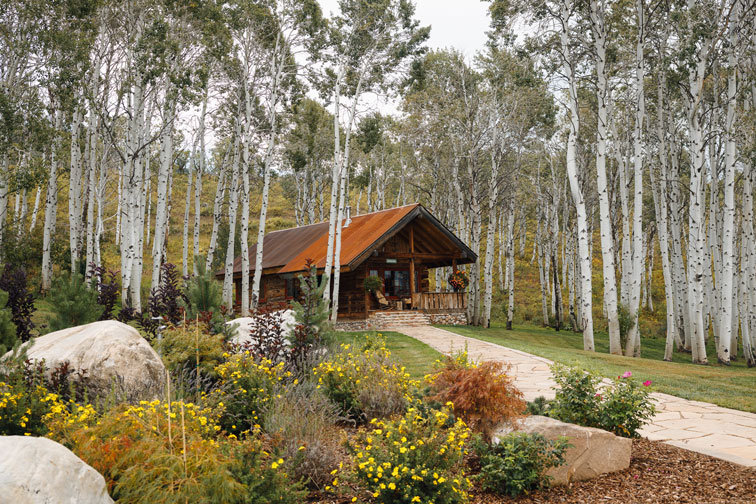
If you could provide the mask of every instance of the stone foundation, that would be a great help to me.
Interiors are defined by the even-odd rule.
[[[369,320],[341,320],[343,321],[338,321],[333,324],[333,328],[337,331],[351,332],[358,331],[368,331],[374,329],[371,324]]]
[[[427,313],[431,325],[466,325],[468,324],[466,312],[445,312],[441,313]]]
[[[467,325],[466,311],[432,313],[417,311],[397,311],[395,312],[377,312],[372,314],[369,319],[357,320],[339,320],[334,325],[334,330],[347,332],[358,331],[392,330],[398,327],[409,326],[432,325]]]

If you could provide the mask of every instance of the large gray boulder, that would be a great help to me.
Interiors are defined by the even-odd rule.
[[[105,481],[102,475],[85,463],[72,452],[57,442],[44,438],[17,436],[0,436],[0,502],[16,504],[112,504],[113,500],[108,495]]]
[[[571,446],[566,453],[566,463],[559,467],[550,469],[547,474],[552,477],[555,484],[566,484],[570,482],[591,479],[601,474],[623,470],[629,467],[631,454],[632,443],[630,439],[619,437],[609,432],[599,429],[579,426],[543,416],[530,416],[518,421],[517,430],[530,434],[538,433],[549,439],[553,440],[563,436],[568,438]],[[508,425],[500,426],[494,434],[494,441],[512,431],[512,427]]]
[[[52,368],[67,360],[75,370],[86,370],[90,393],[102,397],[114,390],[129,401],[153,399],[161,396],[166,378],[166,371],[162,360],[149,344],[136,329],[120,322],[111,320],[91,323],[54,332],[34,339],[27,351],[28,358],[32,360],[44,360],[47,367]]]

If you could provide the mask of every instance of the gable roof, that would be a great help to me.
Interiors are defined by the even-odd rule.
[[[461,251],[459,265],[477,261],[477,255],[419,203],[361,215],[353,217],[348,227],[342,228],[341,255],[341,267],[352,269],[362,263],[369,255],[413,220],[419,217],[435,228],[454,246]],[[264,237],[263,273],[291,274],[306,271],[306,262],[309,258],[320,270],[325,267],[327,252],[329,222],[271,232]],[[257,246],[250,246],[250,271],[254,271],[254,265]],[[234,276],[241,274],[241,255],[234,260]],[[225,272],[219,271],[216,276],[222,277]]]

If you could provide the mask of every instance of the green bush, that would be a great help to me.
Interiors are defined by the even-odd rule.
[[[343,415],[361,423],[365,422],[373,418],[380,418],[403,413],[412,400],[411,395],[417,383],[411,379],[404,367],[398,365],[393,359],[390,352],[385,346],[385,341],[379,336],[368,336],[362,344],[343,344],[325,360],[318,364],[312,372],[318,380],[318,384],[332,401],[340,407]]]
[[[188,370],[194,372],[197,366],[197,357],[199,353],[199,364],[200,376],[215,376],[215,369],[222,361],[224,352],[222,336],[207,334],[202,331],[197,336],[195,324],[187,322],[185,326],[168,328],[162,332],[162,342],[159,351],[157,339],[152,340],[151,344],[162,354],[162,359],[166,367],[171,371],[177,373]]]
[[[6,436],[15,435],[25,435],[44,436],[47,432],[47,428],[44,422],[45,416],[49,414],[54,404],[55,397],[47,392],[43,386],[27,387],[20,375],[10,377],[0,378],[0,435]]]
[[[548,415],[566,422],[607,430],[619,436],[634,438],[639,437],[638,430],[654,416],[655,409],[650,397],[650,380],[639,384],[629,371],[613,380],[611,385],[601,385],[602,379],[578,369],[554,364],[552,370],[557,387],[555,399],[549,404]]]
[[[365,278],[364,283],[364,289],[369,292],[372,292],[381,289],[383,286],[383,280],[379,276],[375,275],[370,275]]]
[[[221,332],[223,325],[225,321],[220,311],[222,303],[222,294],[221,285],[214,277],[213,272],[206,269],[204,256],[195,256],[198,274],[188,279],[185,286],[187,319],[192,320],[197,318],[201,321],[205,322],[214,333]]]
[[[98,296],[96,290],[88,287],[82,275],[66,273],[60,276],[53,281],[51,289],[47,297],[53,315],[48,320],[50,332],[94,322],[100,318],[104,308],[97,303]]]
[[[629,331],[633,328],[634,321],[630,314],[629,308],[626,304],[620,303],[618,305],[618,321],[620,333],[621,345],[622,348],[625,348]]]
[[[218,422],[226,432],[236,435],[245,435],[262,425],[264,412],[268,409],[272,400],[281,394],[293,373],[285,370],[283,361],[277,364],[265,359],[257,362],[248,352],[231,355],[228,360],[216,367],[215,371],[219,378],[219,386],[209,397],[223,412]]]
[[[462,420],[453,421],[449,410],[434,411],[427,418],[411,407],[404,416],[392,421],[372,421],[373,430],[361,430],[349,446],[355,460],[346,478],[360,490],[370,493],[377,504],[406,504],[432,502],[436,504],[452,504],[466,502],[471,485],[463,471],[466,442],[471,433]],[[332,485],[339,485],[338,472]]]
[[[483,489],[501,495],[515,497],[548,484],[549,478],[545,473],[550,469],[565,464],[564,455],[569,445],[566,437],[552,441],[539,434],[530,434],[514,432],[498,440],[497,444],[490,445],[479,438],[472,444],[480,462],[480,473],[474,477],[480,482]]]
[[[550,406],[551,401],[547,400],[544,396],[539,396],[532,401],[527,403],[527,407],[526,412],[529,415],[533,415],[548,416],[548,410]]]

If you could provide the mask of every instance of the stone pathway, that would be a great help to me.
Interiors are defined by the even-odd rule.
[[[720,407],[710,403],[688,400],[662,393],[652,393],[657,407],[657,413],[651,422],[641,430],[642,435],[651,440],[663,441],[671,445],[712,456],[742,465],[756,468],[756,414]],[[555,385],[549,369],[552,361],[528,353],[468,337],[430,326],[396,328],[396,331],[422,341],[441,353],[464,350],[466,345],[469,357],[479,361],[501,361],[510,364],[515,384],[523,393],[526,400],[530,401],[539,396],[554,398],[554,391],[551,387]]]

